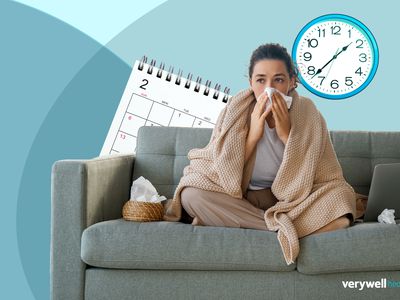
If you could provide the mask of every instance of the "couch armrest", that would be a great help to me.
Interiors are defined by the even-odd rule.
[[[84,229],[95,223],[122,217],[122,207],[129,198],[135,159],[135,154],[116,154],[112,155],[85,160],[59,160],[52,165],[51,182],[51,251],[50,259],[51,279],[50,290],[52,299],[84,299],[85,275],[86,264],[81,261],[81,235]]]

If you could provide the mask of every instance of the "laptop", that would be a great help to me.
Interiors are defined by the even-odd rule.
[[[400,219],[400,163],[391,163],[389,164],[377,164],[374,169],[369,195],[368,194],[367,206],[363,220],[365,222],[377,222],[378,215],[380,215],[385,208],[395,210],[394,214],[396,223],[400,223],[396,220]]]

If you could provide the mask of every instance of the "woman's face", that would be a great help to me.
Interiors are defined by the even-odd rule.
[[[252,75],[249,81],[256,98],[262,93],[266,87],[271,87],[275,88],[286,95],[288,95],[288,93],[294,86],[294,78],[290,78],[287,70],[284,61],[276,59],[264,59],[255,63]]]

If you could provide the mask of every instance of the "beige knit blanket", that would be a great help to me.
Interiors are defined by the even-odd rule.
[[[341,167],[336,156],[325,121],[313,102],[309,99],[298,95],[295,90],[288,95],[293,97],[292,105],[289,111],[291,123],[291,128],[287,143],[284,151],[283,160],[274,180],[271,190],[279,201],[273,206],[266,210],[264,215],[267,229],[276,232],[285,260],[288,265],[295,261],[299,253],[299,238],[306,236],[345,214],[350,213],[353,217],[352,222],[362,214],[356,211],[356,195],[353,189],[344,179]],[[246,140],[250,125],[248,117],[256,101],[253,90],[249,88],[241,91],[229,99],[228,103],[220,113],[209,143],[203,148],[191,149],[187,155],[191,163],[184,168],[182,177],[175,191],[173,199],[165,201],[164,221],[180,221],[182,210],[180,199],[180,192],[186,185],[206,190],[225,193],[237,198],[242,198],[245,192],[241,187],[243,175]]]

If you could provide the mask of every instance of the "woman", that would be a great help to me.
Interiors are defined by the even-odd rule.
[[[265,44],[257,48],[252,54],[249,69],[249,83],[257,100],[251,115],[250,129],[246,140],[245,153],[245,162],[256,150],[256,160],[247,190],[243,199],[234,198],[228,194],[205,190],[189,186],[182,189],[181,196],[181,204],[185,211],[193,218],[192,225],[202,225],[249,228],[267,230],[264,218],[265,210],[274,205],[278,201],[271,190],[272,183],[281,163],[286,143],[290,133],[291,125],[288,107],[283,97],[277,92],[273,93],[271,100],[264,91],[266,87],[271,87],[287,95],[297,87],[298,80],[297,71],[286,49],[278,44]],[[319,233],[348,227],[351,222],[347,215],[343,215],[312,233]]]

